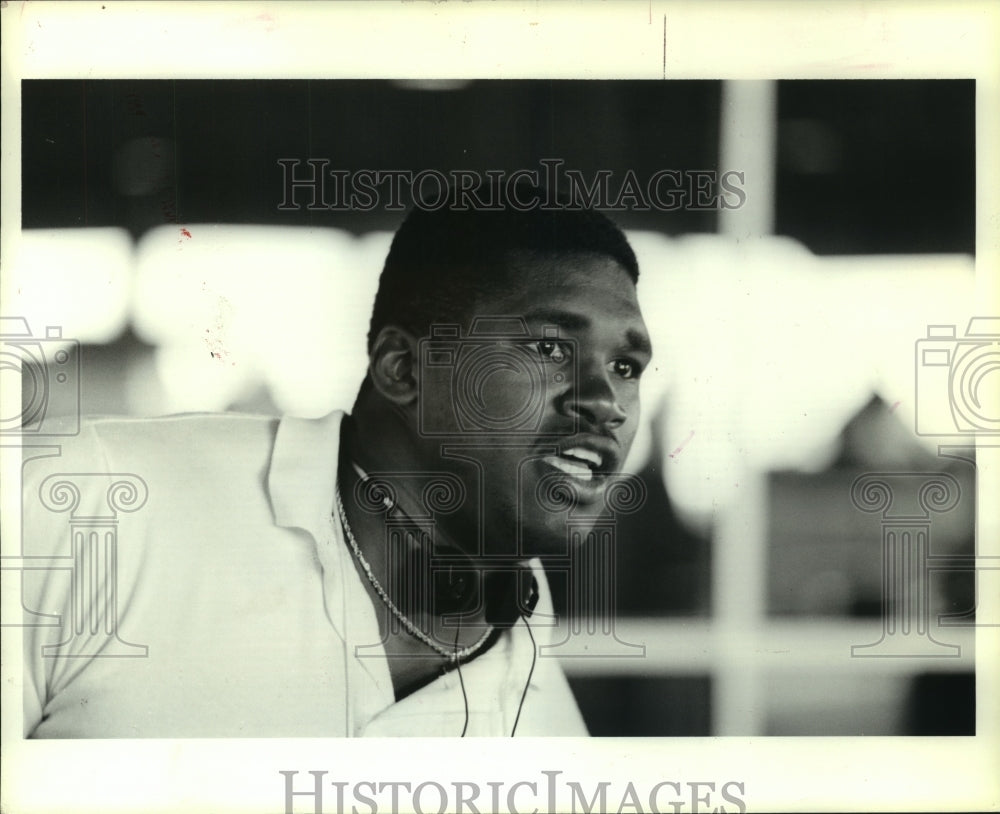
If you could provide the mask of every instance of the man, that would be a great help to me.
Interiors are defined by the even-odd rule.
[[[64,567],[25,572],[24,592],[34,626],[26,627],[26,732],[36,737],[128,737],[437,735],[579,735],[587,731],[555,658],[538,656],[553,617],[539,558],[566,553],[569,512],[577,535],[603,510],[605,491],[629,450],[639,419],[638,379],[651,351],[636,299],[637,262],[622,233],[602,215],[584,211],[463,207],[454,199],[437,211],[414,209],[395,235],[380,281],[368,336],[369,369],[350,416],[337,413],[316,421],[226,415],[92,421],[56,456],[25,461],[24,544],[26,556],[63,557]]]

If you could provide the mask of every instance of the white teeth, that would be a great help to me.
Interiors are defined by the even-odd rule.
[[[603,462],[602,456],[597,453],[587,449],[578,447],[575,447],[564,450],[562,455],[582,460],[591,463],[596,467],[600,468]]]
[[[547,463],[565,473],[584,481],[590,481],[593,477],[593,473],[589,466],[585,464],[574,463],[562,457],[549,456],[543,459]]]

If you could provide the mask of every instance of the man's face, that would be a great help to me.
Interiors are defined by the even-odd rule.
[[[507,280],[482,295],[455,341],[425,340],[420,362],[420,402],[417,406],[418,447],[428,468],[448,471],[460,477],[467,488],[468,501],[453,517],[440,519],[453,541],[469,553],[518,558],[566,552],[567,520],[572,516],[576,530],[587,531],[585,516],[595,518],[604,512],[604,494],[609,478],[619,471],[637,431],[639,416],[639,377],[651,358],[649,341],[630,276],[615,260],[599,255],[523,257],[512,263]],[[572,494],[576,507],[571,516],[558,497]],[[517,337],[518,317],[528,333]],[[491,321],[492,317],[507,317],[506,322]]]

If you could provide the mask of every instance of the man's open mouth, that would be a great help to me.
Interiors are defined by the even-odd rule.
[[[591,481],[600,475],[604,461],[603,456],[595,451],[579,447],[568,447],[558,455],[546,456],[543,460],[553,467],[583,482]]]

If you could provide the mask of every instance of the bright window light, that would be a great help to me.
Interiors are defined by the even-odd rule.
[[[16,238],[11,266],[4,272],[2,296],[4,315],[21,317],[26,320],[34,335],[45,336],[48,327],[59,327],[64,339],[97,344],[107,343],[118,337],[127,325],[133,255],[133,241],[123,228],[82,228],[78,229],[24,229]]]
[[[218,225],[163,226],[147,234],[139,244],[134,315],[136,332],[148,342],[161,346],[172,360],[203,358],[206,364],[193,380],[179,375],[174,365],[169,376],[162,374],[172,403],[200,410],[208,388],[219,399],[252,381],[264,382],[281,412],[317,417],[335,408],[350,408],[367,366],[365,338],[378,278],[390,238],[384,234],[359,239],[336,229]]]
[[[963,256],[869,257],[818,258],[790,239],[769,237],[741,241],[713,236],[692,236],[673,240],[657,235],[630,235],[640,263],[639,300],[654,343],[654,359],[645,384],[649,406],[663,405],[660,455],[670,491],[682,511],[704,516],[737,499],[741,472],[786,468],[813,471],[826,467],[838,451],[839,432],[875,393],[893,407],[903,425],[912,431],[915,399],[914,359],[915,341],[925,336],[928,323],[955,322],[961,334],[973,306],[973,260]]]

